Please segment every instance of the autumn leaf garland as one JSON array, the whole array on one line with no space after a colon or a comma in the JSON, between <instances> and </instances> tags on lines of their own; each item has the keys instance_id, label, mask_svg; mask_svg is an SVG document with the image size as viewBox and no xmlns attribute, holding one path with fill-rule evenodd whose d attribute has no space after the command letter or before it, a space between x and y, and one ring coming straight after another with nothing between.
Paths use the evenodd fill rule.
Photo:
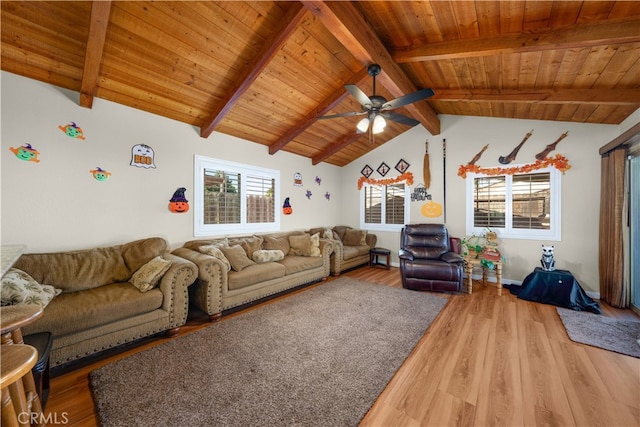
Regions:
<instances>
[{"instance_id":1,"label":"autumn leaf garland","mask_svg":"<svg viewBox=\"0 0 640 427\"><path fill-rule=\"evenodd\" d=\"M571 166L567 158L560 154L556 154L555 156L537 160L533 163L505 168L500 167L486 168L482 168L474 164L461 165L458 170L458 176L459 176L465 179L468 173L474 173L492 176L501 175L513 175L519 173L530 173L534 171L552 166L564 173L571 168Z\"/></svg>"},{"instance_id":2,"label":"autumn leaf garland","mask_svg":"<svg viewBox=\"0 0 640 427\"><path fill-rule=\"evenodd\" d=\"M380 179L368 178L363 176L358 179L358 189L361 189L364 184L375 185L387 185L394 184L399 182L406 181L407 185L413 185L414 181L413 173L409 172L406 172L396 177Z\"/></svg>"}]
</instances>

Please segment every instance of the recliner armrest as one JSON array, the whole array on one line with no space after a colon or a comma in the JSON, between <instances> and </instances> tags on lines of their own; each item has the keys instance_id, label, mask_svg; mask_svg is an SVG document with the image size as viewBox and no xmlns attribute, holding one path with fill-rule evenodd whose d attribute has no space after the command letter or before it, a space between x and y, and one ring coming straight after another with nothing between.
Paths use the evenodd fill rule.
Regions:
<instances>
[{"instance_id":1,"label":"recliner armrest","mask_svg":"<svg viewBox=\"0 0 640 427\"><path fill-rule=\"evenodd\" d=\"M402 260L412 261L414 260L414 256L411 252L404 249L400 249L399 252L399 259Z\"/></svg>"},{"instance_id":2,"label":"recliner armrest","mask_svg":"<svg viewBox=\"0 0 640 427\"><path fill-rule=\"evenodd\" d=\"M464 262L462 256L453 252L445 252L440 258L441 260L446 262L449 263L460 263Z\"/></svg>"}]
</instances>

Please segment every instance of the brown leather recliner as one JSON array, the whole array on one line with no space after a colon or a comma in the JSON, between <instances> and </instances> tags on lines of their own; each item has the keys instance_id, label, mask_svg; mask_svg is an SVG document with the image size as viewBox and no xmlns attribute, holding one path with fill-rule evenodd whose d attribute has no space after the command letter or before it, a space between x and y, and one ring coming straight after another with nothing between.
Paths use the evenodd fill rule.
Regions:
<instances>
[{"instance_id":1,"label":"brown leather recliner","mask_svg":"<svg viewBox=\"0 0 640 427\"><path fill-rule=\"evenodd\" d=\"M444 224L411 224L404 227L401 232L401 239L399 255L400 269L403 287L409 289L423 291L461 292L463 285L463 268L464 262L462 257L451 250L450 242L447 230Z\"/></svg>"}]
</instances>

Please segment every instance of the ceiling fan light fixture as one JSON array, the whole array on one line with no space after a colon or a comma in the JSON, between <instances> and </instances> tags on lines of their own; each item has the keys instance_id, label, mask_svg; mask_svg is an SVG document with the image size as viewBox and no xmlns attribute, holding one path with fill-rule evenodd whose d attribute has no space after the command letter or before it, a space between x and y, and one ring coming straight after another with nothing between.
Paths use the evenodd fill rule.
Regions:
<instances>
[{"instance_id":1,"label":"ceiling fan light fixture","mask_svg":"<svg viewBox=\"0 0 640 427\"><path fill-rule=\"evenodd\" d=\"M362 132L362 133L366 132L369 126L369 118L366 117L364 118L358 122L357 127L358 131Z\"/></svg>"},{"instance_id":2,"label":"ceiling fan light fixture","mask_svg":"<svg viewBox=\"0 0 640 427\"><path fill-rule=\"evenodd\" d=\"M384 129L386 127L386 123L385 118L380 115L378 115L374 118L373 123L372 132L375 134L381 133Z\"/></svg>"}]
</instances>

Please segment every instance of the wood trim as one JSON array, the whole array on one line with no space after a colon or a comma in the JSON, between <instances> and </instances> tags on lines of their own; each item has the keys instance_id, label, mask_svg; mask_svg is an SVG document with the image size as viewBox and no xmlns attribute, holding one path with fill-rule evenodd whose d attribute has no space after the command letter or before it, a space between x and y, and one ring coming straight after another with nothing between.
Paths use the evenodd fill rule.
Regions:
<instances>
[{"instance_id":1,"label":"wood trim","mask_svg":"<svg viewBox=\"0 0 640 427\"><path fill-rule=\"evenodd\" d=\"M630 145L633 139L640 138L640 123L637 123L631 128L610 142L604 146L600 148L599 153L602 156L615 149L623 145Z\"/></svg>"},{"instance_id":2,"label":"wood trim","mask_svg":"<svg viewBox=\"0 0 640 427\"><path fill-rule=\"evenodd\" d=\"M362 136L366 135L366 133L362 134L356 132L354 128L354 133L346 135L323 152L317 155L312 158L312 165L316 165L325 160L334 154L335 154L347 146L354 142Z\"/></svg>"},{"instance_id":3,"label":"wood trim","mask_svg":"<svg viewBox=\"0 0 640 427\"><path fill-rule=\"evenodd\" d=\"M91 108L97 89L100 69L108 25L111 7L111 0L104 1L93 1L91 11L91 19L89 27L89 32L86 47L80 94L80 105L84 107Z\"/></svg>"}]
</instances>

